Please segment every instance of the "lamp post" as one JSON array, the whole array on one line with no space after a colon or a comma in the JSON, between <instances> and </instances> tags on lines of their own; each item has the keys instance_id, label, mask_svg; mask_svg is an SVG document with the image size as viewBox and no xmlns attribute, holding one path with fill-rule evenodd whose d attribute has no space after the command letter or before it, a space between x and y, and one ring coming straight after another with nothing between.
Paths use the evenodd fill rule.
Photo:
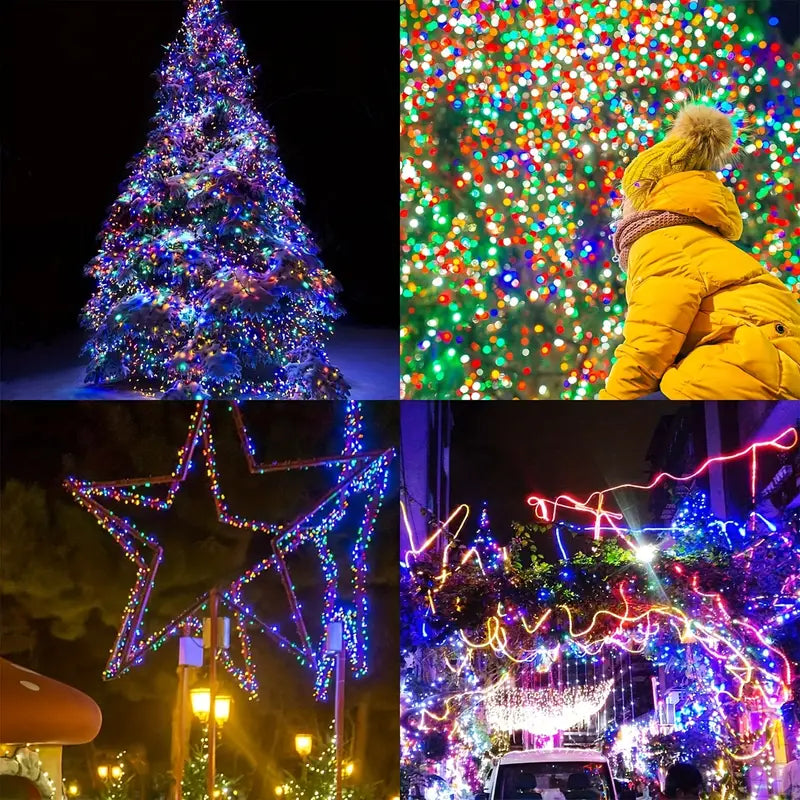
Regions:
<instances>
[{"instance_id":1,"label":"lamp post","mask_svg":"<svg viewBox=\"0 0 800 800\"><path fill-rule=\"evenodd\" d=\"M108 785L114 781L119 780L122 776L124 771L120 764L109 764L99 764L96 768L96 773L101 782L106 785L106 790L108 790Z\"/></svg>"},{"instance_id":2,"label":"lamp post","mask_svg":"<svg viewBox=\"0 0 800 800\"><path fill-rule=\"evenodd\" d=\"M190 693L190 700L193 713L199 718L202 723L207 723L209 731L209 765L207 777L207 788L210 800L214 799L216 740L217 723L220 727L229 720L232 702L231 696L226 694L215 694L210 687L192 689Z\"/></svg>"},{"instance_id":3,"label":"lamp post","mask_svg":"<svg viewBox=\"0 0 800 800\"><path fill-rule=\"evenodd\" d=\"M191 627L187 622L182 626L179 644L178 671L178 683L176 703L176 711L173 715L173 723L177 719L177 730L173 729L171 756L171 763L174 783L168 800L183 800L182 785L188 744L190 720L187 716L187 703L189 696L189 669L203 666L202 639L193 636Z\"/></svg>"},{"instance_id":4,"label":"lamp post","mask_svg":"<svg viewBox=\"0 0 800 800\"><path fill-rule=\"evenodd\" d=\"M301 733L295 735L295 747L296 751L302 760L302 779L305 786L307 778L307 759L312 750L313 744L312 736L309 734Z\"/></svg>"},{"instance_id":5,"label":"lamp post","mask_svg":"<svg viewBox=\"0 0 800 800\"><path fill-rule=\"evenodd\" d=\"M336 800L342 800L343 758L344 701L345 655L343 623L339 622L330 622L327 627L327 633L326 652L336 656L336 668L335 679L336 683L335 700L335 726L336 748Z\"/></svg>"},{"instance_id":6,"label":"lamp post","mask_svg":"<svg viewBox=\"0 0 800 800\"><path fill-rule=\"evenodd\" d=\"M209 717L208 726L209 748L207 787L209 800L213 800L214 792L216 761L216 730L217 726L216 707L217 680L216 661L218 633L217 626L219 598L216 588L212 588L209 598L210 614L209 671Z\"/></svg>"},{"instance_id":7,"label":"lamp post","mask_svg":"<svg viewBox=\"0 0 800 800\"><path fill-rule=\"evenodd\" d=\"M204 622L203 647L208 650L209 682L208 688L193 689L190 693L190 699L193 712L200 720L208 725L208 754L207 791L209 800L213 800L216 768L216 750L217 724L221 725L229 719L232 700L231 696L218 693L217 668L216 658L218 649L225 649L229 647L229 618L219 618L219 594L217 588L210 589L208 604L210 615Z\"/></svg>"}]
</instances>

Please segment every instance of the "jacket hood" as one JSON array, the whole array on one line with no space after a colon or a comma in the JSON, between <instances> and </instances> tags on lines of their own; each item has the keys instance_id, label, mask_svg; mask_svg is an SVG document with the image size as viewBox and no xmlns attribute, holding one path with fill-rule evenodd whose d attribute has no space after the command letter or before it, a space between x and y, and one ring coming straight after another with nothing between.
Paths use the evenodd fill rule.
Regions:
<instances>
[{"instance_id":1,"label":"jacket hood","mask_svg":"<svg viewBox=\"0 0 800 800\"><path fill-rule=\"evenodd\" d=\"M659 181L649 194L641 210L654 210L669 211L690 216L715 229L726 239L735 241L740 238L743 228L742 217L732 191L723 185L713 171L687 171L667 176Z\"/></svg>"}]
</instances>

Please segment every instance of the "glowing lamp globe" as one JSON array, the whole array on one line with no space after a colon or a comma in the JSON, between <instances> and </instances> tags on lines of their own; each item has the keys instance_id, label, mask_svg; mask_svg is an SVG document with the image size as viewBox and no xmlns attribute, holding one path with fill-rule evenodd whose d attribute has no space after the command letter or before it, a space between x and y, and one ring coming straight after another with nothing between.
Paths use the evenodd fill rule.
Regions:
<instances>
[{"instance_id":1,"label":"glowing lamp globe","mask_svg":"<svg viewBox=\"0 0 800 800\"><path fill-rule=\"evenodd\" d=\"M197 688L190 691L190 696L193 713L203 721L207 721L210 714L210 690L207 688ZM217 695L215 698L215 718L217 722L221 724L227 721L230 717L231 701L231 697L227 695Z\"/></svg>"},{"instance_id":2,"label":"glowing lamp globe","mask_svg":"<svg viewBox=\"0 0 800 800\"><path fill-rule=\"evenodd\" d=\"M297 734L295 737L295 748L297 753L303 758L305 758L309 756L312 750L312 737L308 734Z\"/></svg>"},{"instance_id":3,"label":"glowing lamp globe","mask_svg":"<svg viewBox=\"0 0 800 800\"><path fill-rule=\"evenodd\" d=\"M227 721L230 716L231 704L232 700L230 696L223 695L215 697L215 716L217 721L221 724Z\"/></svg>"},{"instance_id":4,"label":"glowing lamp globe","mask_svg":"<svg viewBox=\"0 0 800 800\"><path fill-rule=\"evenodd\" d=\"M204 720L208 718L210 711L210 690L206 688L191 689L190 695L190 699L193 713L200 718Z\"/></svg>"}]
</instances>

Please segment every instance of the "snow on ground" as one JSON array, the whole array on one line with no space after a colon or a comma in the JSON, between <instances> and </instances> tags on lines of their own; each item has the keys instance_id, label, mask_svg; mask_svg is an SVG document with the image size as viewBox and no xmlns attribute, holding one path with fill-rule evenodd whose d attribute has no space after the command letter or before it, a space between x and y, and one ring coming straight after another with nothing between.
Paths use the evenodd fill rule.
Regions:
<instances>
[{"instance_id":1,"label":"snow on ground","mask_svg":"<svg viewBox=\"0 0 800 800\"><path fill-rule=\"evenodd\" d=\"M114 400L143 399L143 395L133 391L87 386L82 382L85 368L78 354L82 343L79 337L70 337L59 343L26 351L4 352L1 366L3 379L0 383L0 400ZM399 343L397 331L386 329L343 325L338 327L327 349L331 362L337 366L351 386L351 397L356 400L396 400L399 396Z\"/></svg>"}]
</instances>

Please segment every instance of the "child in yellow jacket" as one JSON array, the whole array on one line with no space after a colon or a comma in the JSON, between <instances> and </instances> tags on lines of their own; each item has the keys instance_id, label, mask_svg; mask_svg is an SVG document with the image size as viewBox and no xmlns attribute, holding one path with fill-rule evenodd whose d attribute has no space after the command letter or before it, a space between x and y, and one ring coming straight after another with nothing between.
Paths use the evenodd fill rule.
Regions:
<instances>
[{"instance_id":1,"label":"child in yellow jacket","mask_svg":"<svg viewBox=\"0 0 800 800\"><path fill-rule=\"evenodd\" d=\"M614 246L627 277L626 294L628 306L622 342L600 399L636 399L659 391L668 399L755 399L800 398L800 306L795 295L776 277L768 273L755 259L733 244L742 235L742 218L732 192L721 183L715 172L730 155L735 133L730 118L716 109L694 104L684 107L666 139L637 156L627 167L622 182L624 212L614 237Z\"/></svg>"}]
</instances>

